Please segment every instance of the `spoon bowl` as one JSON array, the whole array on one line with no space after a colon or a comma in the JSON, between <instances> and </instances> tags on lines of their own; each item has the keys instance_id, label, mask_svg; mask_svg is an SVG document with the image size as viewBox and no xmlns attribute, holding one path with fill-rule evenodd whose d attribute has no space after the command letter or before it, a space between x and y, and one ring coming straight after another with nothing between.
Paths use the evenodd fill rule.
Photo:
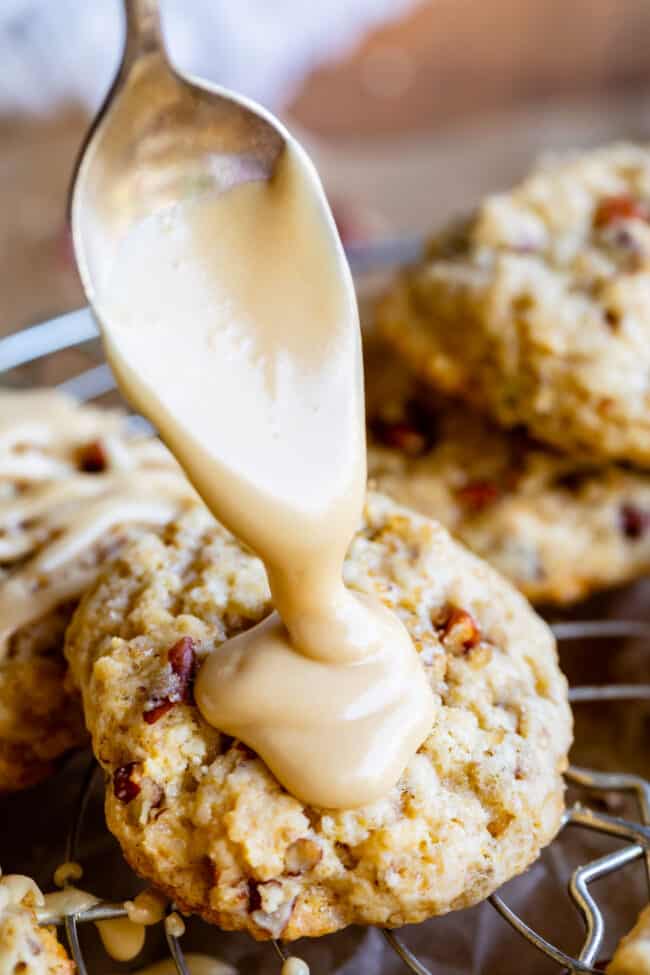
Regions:
<instances>
[{"instance_id":1,"label":"spoon bowl","mask_svg":"<svg viewBox=\"0 0 650 975\"><path fill-rule=\"evenodd\" d=\"M71 191L70 206L73 243L82 283L91 306L95 304L99 278L111 265L117 244L136 223L173 204L208 193L221 192L241 182L270 178L287 139L272 116L256 105L221 88L181 75L167 61L162 37L157 0L125 0L126 38L123 58L114 83L91 128L79 159Z\"/></svg>"}]
</instances>

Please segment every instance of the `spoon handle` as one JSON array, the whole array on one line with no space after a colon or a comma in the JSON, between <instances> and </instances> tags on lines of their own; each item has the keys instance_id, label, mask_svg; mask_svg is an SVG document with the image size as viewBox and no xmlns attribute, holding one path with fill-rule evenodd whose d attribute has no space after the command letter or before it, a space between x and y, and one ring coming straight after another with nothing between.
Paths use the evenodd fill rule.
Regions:
<instances>
[{"instance_id":1,"label":"spoon handle","mask_svg":"<svg viewBox=\"0 0 650 975\"><path fill-rule=\"evenodd\" d=\"M164 51L160 20L159 4L158 0L124 0L124 5L126 21L126 39L123 66L129 66L140 57L148 53Z\"/></svg>"}]
</instances>

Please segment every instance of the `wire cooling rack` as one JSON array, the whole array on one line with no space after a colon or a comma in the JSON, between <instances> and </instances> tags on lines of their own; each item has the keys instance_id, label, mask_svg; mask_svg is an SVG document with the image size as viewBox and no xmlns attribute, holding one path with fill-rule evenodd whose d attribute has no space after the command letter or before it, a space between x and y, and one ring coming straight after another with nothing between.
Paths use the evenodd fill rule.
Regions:
<instances>
[{"instance_id":1,"label":"wire cooling rack","mask_svg":"<svg viewBox=\"0 0 650 975\"><path fill-rule=\"evenodd\" d=\"M597 961L606 933L604 914L590 888L600 879L616 873L634 861L643 861L648 900L650 896L650 783L639 776L622 773L607 773L571 766L565 777L580 797L569 806L564 816L561 833L570 830L590 831L611 838L619 844L614 850L574 869L569 882L569 894L583 927L583 945L574 956L536 931L496 893L489 898L491 905L522 938L563 970L578 973L603 972ZM6 383L21 385L20 369L53 363L55 356L97 340L98 332L88 309L84 309L20 331L0 340L0 373ZM630 638L650 640L650 623L623 620L564 622L553 626L559 642L587 639L622 640ZM88 970L78 928L91 922L127 916L126 904L101 900L88 910L68 914L61 922L80 975L88 975ZM54 378L54 385L84 401L94 400L114 391L116 385L107 364L101 361L65 379ZM572 688L570 695L573 704L624 701L632 703L650 702L650 684L623 684ZM84 779L67 839L66 860L80 860L80 843L93 780L99 769L92 763ZM353 267L365 271L394 262L396 254L404 255L404 246L399 242L351 255ZM383 936L407 969L416 975L436 975L407 945L402 935L393 930L383 930ZM165 937L169 953L179 975L190 975L181 941L169 925L165 925ZM611 801L624 796L635 801L635 818L620 818L602 810L594 796ZM271 942L280 960L287 959L288 950L281 942ZM136 426L146 423L135 415L131 420ZM57 371L43 374L50 383ZM40 372L31 370L31 383Z\"/></svg>"}]
</instances>

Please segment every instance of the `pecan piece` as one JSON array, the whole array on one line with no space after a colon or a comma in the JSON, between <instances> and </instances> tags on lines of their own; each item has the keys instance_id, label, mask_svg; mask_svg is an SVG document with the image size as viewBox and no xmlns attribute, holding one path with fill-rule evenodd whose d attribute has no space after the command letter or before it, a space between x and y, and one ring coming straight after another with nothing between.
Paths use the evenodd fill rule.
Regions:
<instances>
[{"instance_id":1,"label":"pecan piece","mask_svg":"<svg viewBox=\"0 0 650 975\"><path fill-rule=\"evenodd\" d=\"M248 907L249 913L253 913L261 908L261 896L259 890L259 883L250 877L247 881L248 891Z\"/></svg>"},{"instance_id":2,"label":"pecan piece","mask_svg":"<svg viewBox=\"0 0 650 975\"><path fill-rule=\"evenodd\" d=\"M644 536L647 531L650 527L650 512L644 510L631 503L624 503L620 509L620 518L621 530L626 537L633 540L637 540Z\"/></svg>"},{"instance_id":3,"label":"pecan piece","mask_svg":"<svg viewBox=\"0 0 650 975\"><path fill-rule=\"evenodd\" d=\"M479 513L491 505L498 499L500 491L497 485L491 482L485 481L474 481L466 484L456 491L456 497L459 502L467 508L474 512Z\"/></svg>"},{"instance_id":4,"label":"pecan piece","mask_svg":"<svg viewBox=\"0 0 650 975\"><path fill-rule=\"evenodd\" d=\"M140 784L135 780L134 775L137 763L131 762L117 768L113 774L113 789L115 797L120 801L127 804L137 797L141 790Z\"/></svg>"},{"instance_id":5,"label":"pecan piece","mask_svg":"<svg viewBox=\"0 0 650 975\"><path fill-rule=\"evenodd\" d=\"M602 228L618 221L635 218L646 221L650 220L650 210L645 203L627 194L622 194L614 196L607 197L600 201L594 215L593 221L596 228Z\"/></svg>"},{"instance_id":6,"label":"pecan piece","mask_svg":"<svg viewBox=\"0 0 650 975\"><path fill-rule=\"evenodd\" d=\"M161 718L174 706L174 702L168 698L164 698L151 706L143 712L143 718L146 723L151 725L155 723Z\"/></svg>"},{"instance_id":7,"label":"pecan piece","mask_svg":"<svg viewBox=\"0 0 650 975\"><path fill-rule=\"evenodd\" d=\"M167 652L168 659L173 676L170 685L168 694L158 694L152 697L150 704L143 712L143 717L146 723L154 724L167 713L177 702L193 704L193 685L196 669L196 647L194 641L189 637L182 637Z\"/></svg>"},{"instance_id":8,"label":"pecan piece","mask_svg":"<svg viewBox=\"0 0 650 975\"><path fill-rule=\"evenodd\" d=\"M77 453L77 465L79 469L86 473L101 473L108 467L108 457L105 449L101 441L97 440L80 447Z\"/></svg>"},{"instance_id":9,"label":"pecan piece","mask_svg":"<svg viewBox=\"0 0 650 975\"><path fill-rule=\"evenodd\" d=\"M373 437L377 442L400 451L410 457L417 457L426 453L434 444L437 438L435 416L414 399L404 404L400 411L400 416L388 417L380 415L371 420L369 426Z\"/></svg>"},{"instance_id":10,"label":"pecan piece","mask_svg":"<svg viewBox=\"0 0 650 975\"><path fill-rule=\"evenodd\" d=\"M168 658L173 674L178 678L178 687L179 699L186 703L191 703L193 699L192 687L196 668L196 646L194 640L189 637L183 637L174 644L168 652Z\"/></svg>"},{"instance_id":11,"label":"pecan piece","mask_svg":"<svg viewBox=\"0 0 650 975\"><path fill-rule=\"evenodd\" d=\"M454 608L449 613L442 623L441 638L443 645L453 653L458 655L466 653L479 644L481 640L481 634L479 626L475 619L469 613L462 609Z\"/></svg>"},{"instance_id":12,"label":"pecan piece","mask_svg":"<svg viewBox=\"0 0 650 975\"><path fill-rule=\"evenodd\" d=\"M383 431L383 441L388 445L396 448L409 456L419 456L425 452L427 444L425 436L413 426L406 421L402 421L394 424L384 426Z\"/></svg>"}]
</instances>

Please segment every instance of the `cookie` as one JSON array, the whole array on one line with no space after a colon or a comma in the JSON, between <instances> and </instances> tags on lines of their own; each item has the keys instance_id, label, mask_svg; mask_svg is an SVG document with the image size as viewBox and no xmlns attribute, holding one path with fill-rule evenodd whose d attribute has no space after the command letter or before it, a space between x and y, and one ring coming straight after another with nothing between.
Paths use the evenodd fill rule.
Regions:
<instances>
[{"instance_id":1,"label":"cookie","mask_svg":"<svg viewBox=\"0 0 650 975\"><path fill-rule=\"evenodd\" d=\"M563 806L563 780L572 727L565 680L558 667L553 636L520 594L495 571L453 541L439 525L379 495L369 495L362 527L352 542L343 570L347 584L358 591L374 593L397 612L410 632L438 703L435 726L394 787L383 799L359 809L338 811L307 806L286 792L252 750L207 725L192 700L191 674L223 641L262 620L272 610L264 565L200 508L167 527L162 537L151 534L125 549L84 598L67 633L66 652L73 679L81 691L94 751L107 776L106 819L131 866L185 910L227 929L245 929L256 938L318 936L354 923L398 926L475 903L528 866L559 829Z\"/></svg>"},{"instance_id":2,"label":"cookie","mask_svg":"<svg viewBox=\"0 0 650 975\"><path fill-rule=\"evenodd\" d=\"M611 961L606 969L607 975L650 975L650 904L640 914L634 927L620 942Z\"/></svg>"},{"instance_id":3,"label":"cookie","mask_svg":"<svg viewBox=\"0 0 650 975\"><path fill-rule=\"evenodd\" d=\"M382 333L420 376L441 391L465 399L506 427L524 425L535 437L567 452L588 451L594 458L623 460L650 467L650 148L621 144L543 162L513 191L488 197L469 220L432 241L423 263L405 272L382 302L377 316Z\"/></svg>"},{"instance_id":4,"label":"cookie","mask_svg":"<svg viewBox=\"0 0 650 975\"><path fill-rule=\"evenodd\" d=\"M0 975L73 975L75 967L63 947L57 939L53 928L39 926L36 919L35 910L43 899L40 890L29 878L16 875L0 876Z\"/></svg>"},{"instance_id":5,"label":"cookie","mask_svg":"<svg viewBox=\"0 0 650 975\"><path fill-rule=\"evenodd\" d=\"M85 740L83 717L77 697L65 684L66 665L62 653L64 631L82 592L92 582L103 563L138 527L164 524L195 496L169 453L155 438L130 436L123 415L82 405L58 392L44 390L35 392L0 391L0 791L16 790L37 782L52 771L58 757Z\"/></svg>"},{"instance_id":6,"label":"cookie","mask_svg":"<svg viewBox=\"0 0 650 975\"><path fill-rule=\"evenodd\" d=\"M437 520L476 553L487 560L536 603L569 604L594 591L635 579L650 570L650 475L611 463L596 464L587 457L570 457L531 439L522 429L506 431L463 404L431 395L398 360L391 349L376 341L365 344L368 433L368 471L372 484L399 502Z\"/></svg>"}]
</instances>

